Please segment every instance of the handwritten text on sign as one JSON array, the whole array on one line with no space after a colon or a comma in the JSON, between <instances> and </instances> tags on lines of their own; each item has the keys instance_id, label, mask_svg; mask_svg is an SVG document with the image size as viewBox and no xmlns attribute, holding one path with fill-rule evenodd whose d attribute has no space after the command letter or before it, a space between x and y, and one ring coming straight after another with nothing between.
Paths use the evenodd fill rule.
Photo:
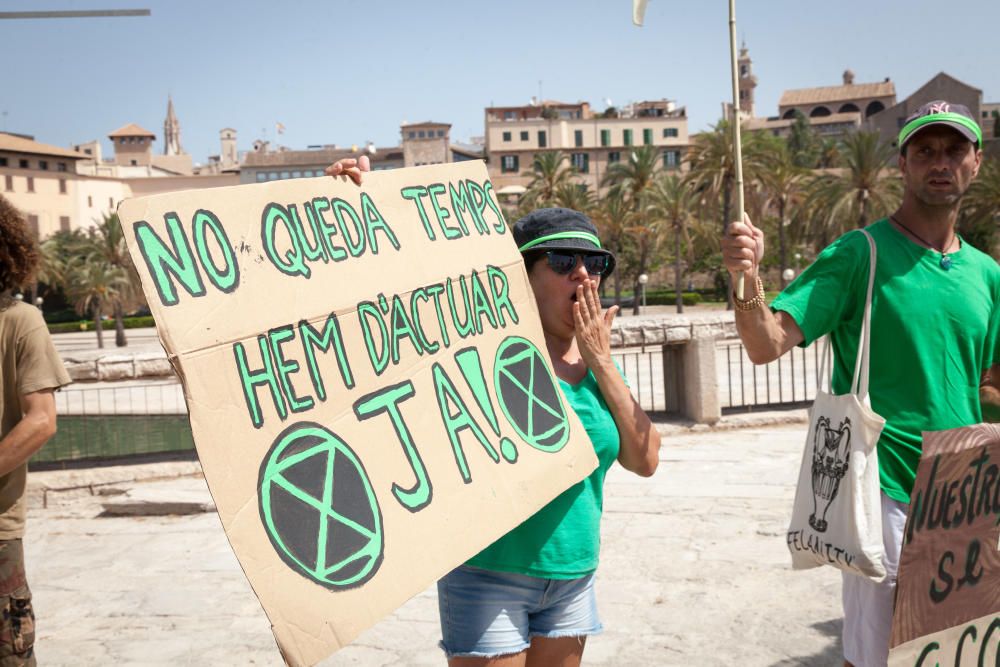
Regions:
<instances>
[{"instance_id":1,"label":"handwritten text on sign","mask_svg":"<svg viewBox=\"0 0 1000 667\"><path fill-rule=\"evenodd\" d=\"M119 212L165 347L183 379L200 459L229 538L272 623L283 654L296 665L317 661L510 529L594 468L594 453L549 368L531 288L481 163L368 173L361 189L342 179L312 179L171 195L125 202Z\"/></svg>"},{"instance_id":2,"label":"handwritten text on sign","mask_svg":"<svg viewBox=\"0 0 1000 667\"><path fill-rule=\"evenodd\" d=\"M924 434L923 452L912 496L900 566L892 637L893 665L980 664L1000 647L1000 553L998 549L1000 510L1000 426L983 424L971 427Z\"/></svg>"}]
</instances>

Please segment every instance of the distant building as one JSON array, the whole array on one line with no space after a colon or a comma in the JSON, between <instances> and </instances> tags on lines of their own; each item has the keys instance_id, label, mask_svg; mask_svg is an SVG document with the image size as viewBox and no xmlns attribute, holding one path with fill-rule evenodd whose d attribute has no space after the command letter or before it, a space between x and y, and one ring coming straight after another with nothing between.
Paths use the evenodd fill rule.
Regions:
<instances>
[{"instance_id":1,"label":"distant building","mask_svg":"<svg viewBox=\"0 0 1000 667\"><path fill-rule=\"evenodd\" d=\"M835 114L858 113L867 118L895 104L896 96L894 83L887 77L883 82L855 84L853 72L849 69L843 73L843 85L789 90L784 91L779 101L778 115L782 120L794 119L796 110L809 118L827 117Z\"/></svg>"},{"instance_id":2,"label":"distant building","mask_svg":"<svg viewBox=\"0 0 1000 667\"><path fill-rule=\"evenodd\" d=\"M806 118L807 123L818 136L825 138L839 138L852 131L859 129L862 123L859 112L846 112L820 117ZM750 131L767 131L777 136L785 138L789 136L795 121L794 116L788 120L777 117L763 118L750 118L745 120L742 127Z\"/></svg>"},{"instance_id":3,"label":"distant building","mask_svg":"<svg viewBox=\"0 0 1000 667\"><path fill-rule=\"evenodd\" d=\"M36 237L44 238L60 230L68 230L81 224L78 208L78 185L80 178L77 172L77 162L84 158L74 151L38 142L32 136L0 132L0 193L24 214L29 225Z\"/></svg>"},{"instance_id":4,"label":"distant building","mask_svg":"<svg viewBox=\"0 0 1000 667\"><path fill-rule=\"evenodd\" d=\"M753 92L758 80L752 70L752 63L745 45L740 53L738 63L740 75L739 85L740 103L744 129L751 131L767 131L777 136L788 137L798 115L804 116L812 129L823 138L839 138L862 127L866 119L895 104L895 86L888 77L883 82L855 84L855 73L849 69L843 73L842 85L785 90L780 97L777 116L759 117L754 116ZM723 104L724 114L728 119L727 111L732 105Z\"/></svg>"},{"instance_id":5,"label":"distant building","mask_svg":"<svg viewBox=\"0 0 1000 667\"><path fill-rule=\"evenodd\" d=\"M129 124L109 134L114 150L112 159L104 159L100 141L94 140L75 145L69 150L37 142L31 136L0 133L0 175L3 194L27 216L28 223L41 240L56 232L85 228L113 212L124 198L182 190L234 185L239 183L235 130L226 127L220 134L222 152L215 163L194 171L190 155L184 153L180 140L180 125L170 99L164 124L165 138L164 154L156 155L153 149L155 134L135 124Z\"/></svg>"},{"instance_id":6,"label":"distant building","mask_svg":"<svg viewBox=\"0 0 1000 667\"><path fill-rule=\"evenodd\" d=\"M354 146L347 148L332 145L312 146L304 150L293 150L282 147L273 150L268 142L258 140L254 145L254 150L246 154L240 168L240 183L255 183L294 178L322 176L325 168L340 159L355 158L368 154L372 170L378 170L454 162L483 158L482 146L471 144L452 144L450 138L450 124L431 121L418 123L403 123L400 128L401 142L399 146L377 147L370 143L363 147Z\"/></svg>"},{"instance_id":7,"label":"distant building","mask_svg":"<svg viewBox=\"0 0 1000 667\"><path fill-rule=\"evenodd\" d=\"M177 156L186 154L181 147L180 134L180 124L176 116L172 102L172 98L168 95L168 103L167 114L164 123L164 149L163 154L166 156Z\"/></svg>"},{"instance_id":8,"label":"distant building","mask_svg":"<svg viewBox=\"0 0 1000 667\"><path fill-rule=\"evenodd\" d=\"M980 121L984 135L984 139L989 140L1000 139L1000 133L995 132L1000 118L1000 102L994 102L992 103L985 103L981 104Z\"/></svg>"},{"instance_id":9,"label":"distant building","mask_svg":"<svg viewBox=\"0 0 1000 667\"><path fill-rule=\"evenodd\" d=\"M968 106L974 117L979 118L984 131L987 127L981 114L982 100L982 91L941 71L908 97L868 119L867 128L878 131L883 141L895 145L898 139L898 134L906 119L922 105L935 100L943 100Z\"/></svg>"},{"instance_id":10,"label":"distant building","mask_svg":"<svg viewBox=\"0 0 1000 667\"><path fill-rule=\"evenodd\" d=\"M422 123L404 124L400 127L404 162L404 166L418 166L428 164L436 164L452 162L449 152L450 124L428 121Z\"/></svg>"},{"instance_id":11,"label":"distant building","mask_svg":"<svg viewBox=\"0 0 1000 667\"><path fill-rule=\"evenodd\" d=\"M305 150L294 150L282 148L278 150L271 150L268 142L257 142L254 150L247 153L240 167L240 183L255 183L296 178L306 178L323 176L325 168L338 160L346 158L357 158L367 153L373 170L396 168L404 166L403 152L400 147L382 148L370 144L360 148L356 146L344 148L333 145L311 147Z\"/></svg>"},{"instance_id":12,"label":"distant building","mask_svg":"<svg viewBox=\"0 0 1000 667\"><path fill-rule=\"evenodd\" d=\"M152 165L152 144L156 137L153 133L135 124L129 124L111 132L108 136L112 143L114 150L113 164L120 166L147 167Z\"/></svg>"},{"instance_id":13,"label":"distant building","mask_svg":"<svg viewBox=\"0 0 1000 667\"><path fill-rule=\"evenodd\" d=\"M739 53L738 62L738 83L739 105L741 113L747 117L753 118L755 114L754 92L758 82L757 77L753 74L752 63L747 47L744 43Z\"/></svg>"},{"instance_id":14,"label":"distant building","mask_svg":"<svg viewBox=\"0 0 1000 667\"><path fill-rule=\"evenodd\" d=\"M665 99L632 104L621 110L610 108L602 114L594 113L587 102L569 103L546 101L523 106L489 107L485 109L485 149L490 177L498 193L515 195L523 192L531 177L521 175L530 169L536 153L548 151L562 151L576 170L578 180L597 192L609 165L628 158L629 151L638 146L654 146L661 150L663 168L680 169L688 147L688 126L685 108Z\"/></svg>"}]
</instances>

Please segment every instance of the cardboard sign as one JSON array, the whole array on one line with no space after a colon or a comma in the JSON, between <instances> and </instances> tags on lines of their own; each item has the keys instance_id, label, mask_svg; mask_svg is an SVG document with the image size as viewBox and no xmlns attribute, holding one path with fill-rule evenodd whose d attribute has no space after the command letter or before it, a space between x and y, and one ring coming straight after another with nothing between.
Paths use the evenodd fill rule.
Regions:
<instances>
[{"instance_id":1,"label":"cardboard sign","mask_svg":"<svg viewBox=\"0 0 1000 667\"><path fill-rule=\"evenodd\" d=\"M912 497L900 562L891 640L890 665L946 666L995 664L1000 643L1000 465L1000 425L982 424L940 432L924 433L923 449Z\"/></svg>"},{"instance_id":2,"label":"cardboard sign","mask_svg":"<svg viewBox=\"0 0 1000 667\"><path fill-rule=\"evenodd\" d=\"M184 385L197 450L227 536L271 623L285 661L295 665L316 663L514 527L597 466L593 447L551 373L533 294L481 161L370 173L359 188L345 178L315 178L155 196L123 202L119 215L163 344Z\"/></svg>"}]
</instances>

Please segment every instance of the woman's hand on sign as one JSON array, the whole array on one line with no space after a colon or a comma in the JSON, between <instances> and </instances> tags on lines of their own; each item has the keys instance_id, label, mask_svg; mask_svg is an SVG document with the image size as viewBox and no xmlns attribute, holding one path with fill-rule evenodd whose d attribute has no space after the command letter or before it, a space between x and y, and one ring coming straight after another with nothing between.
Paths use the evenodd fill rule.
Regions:
<instances>
[{"instance_id":1,"label":"woman's hand on sign","mask_svg":"<svg viewBox=\"0 0 1000 667\"><path fill-rule=\"evenodd\" d=\"M602 313L596 281L587 279L577 287L576 300L573 304L573 312L575 328L574 332L581 355L589 368L596 369L602 365L611 363L611 354L610 333L613 321L620 307L614 305Z\"/></svg>"},{"instance_id":2,"label":"woman's hand on sign","mask_svg":"<svg viewBox=\"0 0 1000 667\"><path fill-rule=\"evenodd\" d=\"M753 225L748 215L744 214L743 222L733 221L727 228L721 240L721 245L724 267L733 275L744 273L750 281L756 278L756 271L763 257L764 251L764 233Z\"/></svg>"},{"instance_id":3,"label":"woman's hand on sign","mask_svg":"<svg viewBox=\"0 0 1000 667\"><path fill-rule=\"evenodd\" d=\"M363 155L359 158L346 158L339 160L325 169L325 174L333 177L344 175L348 176L355 184L360 185L362 181L362 173L371 171L370 162L368 155Z\"/></svg>"}]
</instances>

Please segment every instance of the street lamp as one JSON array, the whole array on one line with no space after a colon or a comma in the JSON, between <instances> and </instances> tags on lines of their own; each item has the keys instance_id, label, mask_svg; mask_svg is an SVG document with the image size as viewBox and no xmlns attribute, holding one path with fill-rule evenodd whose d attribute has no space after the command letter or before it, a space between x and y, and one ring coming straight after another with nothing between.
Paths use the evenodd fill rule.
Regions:
<instances>
[{"instance_id":1,"label":"street lamp","mask_svg":"<svg viewBox=\"0 0 1000 667\"><path fill-rule=\"evenodd\" d=\"M44 302L44 299L40 296L39 296L35 298L34 303L36 307L40 310L42 310L42 306Z\"/></svg>"},{"instance_id":2,"label":"street lamp","mask_svg":"<svg viewBox=\"0 0 1000 667\"><path fill-rule=\"evenodd\" d=\"M782 272L782 277L786 284L790 282L794 279L795 275L795 270L791 268L787 268Z\"/></svg>"},{"instance_id":3,"label":"street lamp","mask_svg":"<svg viewBox=\"0 0 1000 667\"><path fill-rule=\"evenodd\" d=\"M638 281L640 285L641 295L641 301L642 311L645 312L646 302L646 285L649 279L647 274L643 273L638 276Z\"/></svg>"}]
</instances>

